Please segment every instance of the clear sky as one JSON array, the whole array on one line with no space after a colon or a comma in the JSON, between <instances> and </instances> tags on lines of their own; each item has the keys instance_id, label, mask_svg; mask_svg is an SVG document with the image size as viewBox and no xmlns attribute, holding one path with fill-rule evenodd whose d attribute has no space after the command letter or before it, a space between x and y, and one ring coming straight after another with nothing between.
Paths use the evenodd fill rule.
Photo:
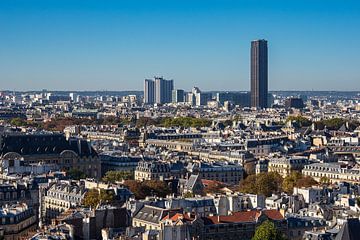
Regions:
<instances>
[{"instance_id":1,"label":"clear sky","mask_svg":"<svg viewBox=\"0 0 360 240\"><path fill-rule=\"evenodd\" d=\"M269 41L269 90L360 90L360 0L174 0L97 0L0 0L0 89L21 90L39 89L60 90L143 90L143 79L158 75L175 80L175 87L187 90L196 85L203 90L249 90L249 74L250 40L264 38Z\"/></svg>"}]
</instances>

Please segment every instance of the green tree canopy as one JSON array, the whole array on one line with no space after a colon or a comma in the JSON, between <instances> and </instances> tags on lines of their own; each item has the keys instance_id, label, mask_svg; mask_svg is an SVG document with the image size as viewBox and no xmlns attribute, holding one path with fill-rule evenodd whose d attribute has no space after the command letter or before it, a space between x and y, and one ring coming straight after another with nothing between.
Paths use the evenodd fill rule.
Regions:
<instances>
[{"instance_id":1,"label":"green tree canopy","mask_svg":"<svg viewBox=\"0 0 360 240\"><path fill-rule=\"evenodd\" d=\"M325 127L330 130L337 130L344 124L345 124L347 120L342 118L330 118L332 119L327 119L320 121L319 121L315 123L317 128L320 129L324 129Z\"/></svg>"},{"instance_id":2,"label":"green tree canopy","mask_svg":"<svg viewBox=\"0 0 360 240\"><path fill-rule=\"evenodd\" d=\"M130 180L134 179L134 175L133 172L129 171L107 171L105 175L102 180L105 182L112 183L114 183L118 181L126 180Z\"/></svg>"},{"instance_id":3,"label":"green tree canopy","mask_svg":"<svg viewBox=\"0 0 360 240\"><path fill-rule=\"evenodd\" d=\"M158 180L151 180L140 182L141 181L131 180L125 180L124 185L134 194L136 199L143 199L147 196L155 195L161 197L167 197L165 196L171 193L171 189L167 186L165 182Z\"/></svg>"},{"instance_id":4,"label":"green tree canopy","mask_svg":"<svg viewBox=\"0 0 360 240\"><path fill-rule=\"evenodd\" d=\"M305 117L298 115L300 116L289 116L286 120L286 122L292 121L290 122L295 122L301 127L306 127L311 125L312 123L312 121L311 121Z\"/></svg>"},{"instance_id":5,"label":"green tree canopy","mask_svg":"<svg viewBox=\"0 0 360 240\"><path fill-rule=\"evenodd\" d=\"M21 118L13 118L10 120L10 124L17 127L23 126L27 126L27 121Z\"/></svg>"},{"instance_id":6,"label":"green tree canopy","mask_svg":"<svg viewBox=\"0 0 360 240\"><path fill-rule=\"evenodd\" d=\"M208 119L191 117L178 117L176 118L164 118L161 123L163 126L168 127L187 127L185 128L192 127L206 127L211 126L212 121Z\"/></svg>"},{"instance_id":7,"label":"green tree canopy","mask_svg":"<svg viewBox=\"0 0 360 240\"><path fill-rule=\"evenodd\" d=\"M281 192L281 188L283 179L282 178L278 173L271 172L269 173L262 173L255 175L250 175L244 180L240 183L240 191L242 192L256 194L260 194L266 196L271 196L271 194Z\"/></svg>"},{"instance_id":8,"label":"green tree canopy","mask_svg":"<svg viewBox=\"0 0 360 240\"><path fill-rule=\"evenodd\" d=\"M266 220L261 225L256 228L255 234L252 240L285 240L285 238L276 228L273 222Z\"/></svg>"},{"instance_id":9,"label":"green tree canopy","mask_svg":"<svg viewBox=\"0 0 360 240\"><path fill-rule=\"evenodd\" d=\"M97 189L90 189L85 195L83 202L83 205L86 207L96 208L100 203L111 203L114 199L114 193L111 191L107 191L103 189L100 189L100 191Z\"/></svg>"},{"instance_id":10,"label":"green tree canopy","mask_svg":"<svg viewBox=\"0 0 360 240\"><path fill-rule=\"evenodd\" d=\"M78 169L74 168L71 169L67 171L66 170L66 174L70 179L77 180L84 179L88 176L85 173Z\"/></svg>"},{"instance_id":11,"label":"green tree canopy","mask_svg":"<svg viewBox=\"0 0 360 240\"><path fill-rule=\"evenodd\" d=\"M293 192L293 188L296 187L310 187L314 185L318 184L314 179L309 176L303 176L300 172L294 171L289 176L285 177L283 181L282 186L283 191L288 192L286 193L292 194Z\"/></svg>"}]
</instances>

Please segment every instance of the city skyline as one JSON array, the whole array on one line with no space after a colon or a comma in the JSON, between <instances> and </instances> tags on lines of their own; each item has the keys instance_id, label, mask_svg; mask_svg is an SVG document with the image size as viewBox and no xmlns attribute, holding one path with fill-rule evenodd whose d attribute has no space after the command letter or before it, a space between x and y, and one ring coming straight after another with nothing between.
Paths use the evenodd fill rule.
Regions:
<instances>
[{"instance_id":1,"label":"city skyline","mask_svg":"<svg viewBox=\"0 0 360 240\"><path fill-rule=\"evenodd\" d=\"M357 57L360 53L356 40L359 35L358 31L354 31L360 23L359 11L360 5L357 1L348 1L346 5L336 1L273 1L269 3L265 1L206 1L175 1L171 3L164 1L109 1L105 4L98 1L30 1L4 1L0 2L0 28L3 36L0 40L0 50L2 54L0 61L1 90L36 90L45 88L51 90L142 90L143 78L156 75L165 76L177 82L177 88L190 89L194 86L198 86L205 91L225 90L250 91L250 64L248 58L248 43L254 39L267 39L271 44L271 50L269 54L269 90L341 90L345 91L360 90L358 86L360 75L357 66Z\"/></svg>"}]
</instances>

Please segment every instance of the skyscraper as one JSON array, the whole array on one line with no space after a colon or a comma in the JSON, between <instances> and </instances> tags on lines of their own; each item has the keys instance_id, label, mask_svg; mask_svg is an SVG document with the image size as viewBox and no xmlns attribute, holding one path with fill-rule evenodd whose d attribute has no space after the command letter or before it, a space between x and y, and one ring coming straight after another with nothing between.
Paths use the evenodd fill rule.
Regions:
<instances>
[{"instance_id":1,"label":"skyscraper","mask_svg":"<svg viewBox=\"0 0 360 240\"><path fill-rule=\"evenodd\" d=\"M172 91L174 87L173 86L173 80L166 80L161 77L155 77L155 102L161 104L166 103L170 103L172 100Z\"/></svg>"},{"instance_id":2,"label":"skyscraper","mask_svg":"<svg viewBox=\"0 0 360 240\"><path fill-rule=\"evenodd\" d=\"M149 104L153 104L155 101L155 81L151 79L145 79L144 86L144 103Z\"/></svg>"},{"instance_id":3,"label":"skyscraper","mask_svg":"<svg viewBox=\"0 0 360 240\"><path fill-rule=\"evenodd\" d=\"M268 96L268 50L267 41L262 39L263 40L255 40L251 42L251 107L264 108L268 106L267 102Z\"/></svg>"},{"instance_id":4,"label":"skyscraper","mask_svg":"<svg viewBox=\"0 0 360 240\"><path fill-rule=\"evenodd\" d=\"M144 103L147 104L159 103L161 104L166 103L170 103L172 100L173 80L166 80L161 77L156 77L153 79L145 79L144 84Z\"/></svg>"},{"instance_id":5,"label":"skyscraper","mask_svg":"<svg viewBox=\"0 0 360 240\"><path fill-rule=\"evenodd\" d=\"M180 89L176 89L172 91L172 102L175 103L184 102L184 97L185 93L184 90Z\"/></svg>"}]
</instances>

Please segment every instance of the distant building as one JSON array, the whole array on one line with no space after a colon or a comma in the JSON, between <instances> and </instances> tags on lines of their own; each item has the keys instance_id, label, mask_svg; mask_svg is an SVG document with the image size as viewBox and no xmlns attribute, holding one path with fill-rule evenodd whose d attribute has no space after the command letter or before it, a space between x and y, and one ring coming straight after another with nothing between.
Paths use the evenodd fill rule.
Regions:
<instances>
[{"instance_id":1,"label":"distant building","mask_svg":"<svg viewBox=\"0 0 360 240\"><path fill-rule=\"evenodd\" d=\"M173 80L166 80L161 77L154 77L154 79L145 79L144 84L144 103L147 104L151 104L156 103L160 104L169 103L172 101L172 92L174 88L174 85Z\"/></svg>"},{"instance_id":2,"label":"distant building","mask_svg":"<svg viewBox=\"0 0 360 240\"><path fill-rule=\"evenodd\" d=\"M210 93L200 93L196 94L196 105L199 106L207 105L208 102L211 101L212 97L212 94Z\"/></svg>"},{"instance_id":3,"label":"distant building","mask_svg":"<svg viewBox=\"0 0 360 240\"><path fill-rule=\"evenodd\" d=\"M251 100L250 93L248 92L220 92L216 94L216 99L220 104L224 105L226 101L230 101L234 103L236 105L238 105L242 107L250 107L250 98Z\"/></svg>"},{"instance_id":4,"label":"distant building","mask_svg":"<svg viewBox=\"0 0 360 240\"><path fill-rule=\"evenodd\" d=\"M145 79L144 86L144 103L147 104L151 104L155 103L155 81L151 79Z\"/></svg>"},{"instance_id":5,"label":"distant building","mask_svg":"<svg viewBox=\"0 0 360 240\"><path fill-rule=\"evenodd\" d=\"M285 108L289 109L290 108L295 108L300 109L304 108L304 103L302 99L300 98L287 98L285 101Z\"/></svg>"},{"instance_id":6,"label":"distant building","mask_svg":"<svg viewBox=\"0 0 360 240\"><path fill-rule=\"evenodd\" d=\"M201 90L197 87L193 87L192 91L192 95L194 99L195 101L195 105L198 106L207 105L207 102L212 100L212 95L211 93L207 93L201 92ZM189 99L192 100L194 100L193 99Z\"/></svg>"},{"instance_id":7,"label":"distant building","mask_svg":"<svg viewBox=\"0 0 360 240\"><path fill-rule=\"evenodd\" d=\"M186 102L184 101L185 99L185 94L184 90L180 89L176 89L172 91L172 101L173 103Z\"/></svg>"},{"instance_id":8,"label":"distant building","mask_svg":"<svg viewBox=\"0 0 360 240\"><path fill-rule=\"evenodd\" d=\"M251 106L258 108L268 108L268 48L266 40L255 40L251 42Z\"/></svg>"},{"instance_id":9,"label":"distant building","mask_svg":"<svg viewBox=\"0 0 360 240\"><path fill-rule=\"evenodd\" d=\"M166 80L161 77L156 77L155 80L155 102L161 104L166 103L170 103L172 100L172 91L174 87L173 80Z\"/></svg>"},{"instance_id":10,"label":"distant building","mask_svg":"<svg viewBox=\"0 0 360 240\"><path fill-rule=\"evenodd\" d=\"M196 98L194 94L195 93L189 92L186 94L186 99L185 99L187 103L191 105L192 106L196 104Z\"/></svg>"}]
</instances>

